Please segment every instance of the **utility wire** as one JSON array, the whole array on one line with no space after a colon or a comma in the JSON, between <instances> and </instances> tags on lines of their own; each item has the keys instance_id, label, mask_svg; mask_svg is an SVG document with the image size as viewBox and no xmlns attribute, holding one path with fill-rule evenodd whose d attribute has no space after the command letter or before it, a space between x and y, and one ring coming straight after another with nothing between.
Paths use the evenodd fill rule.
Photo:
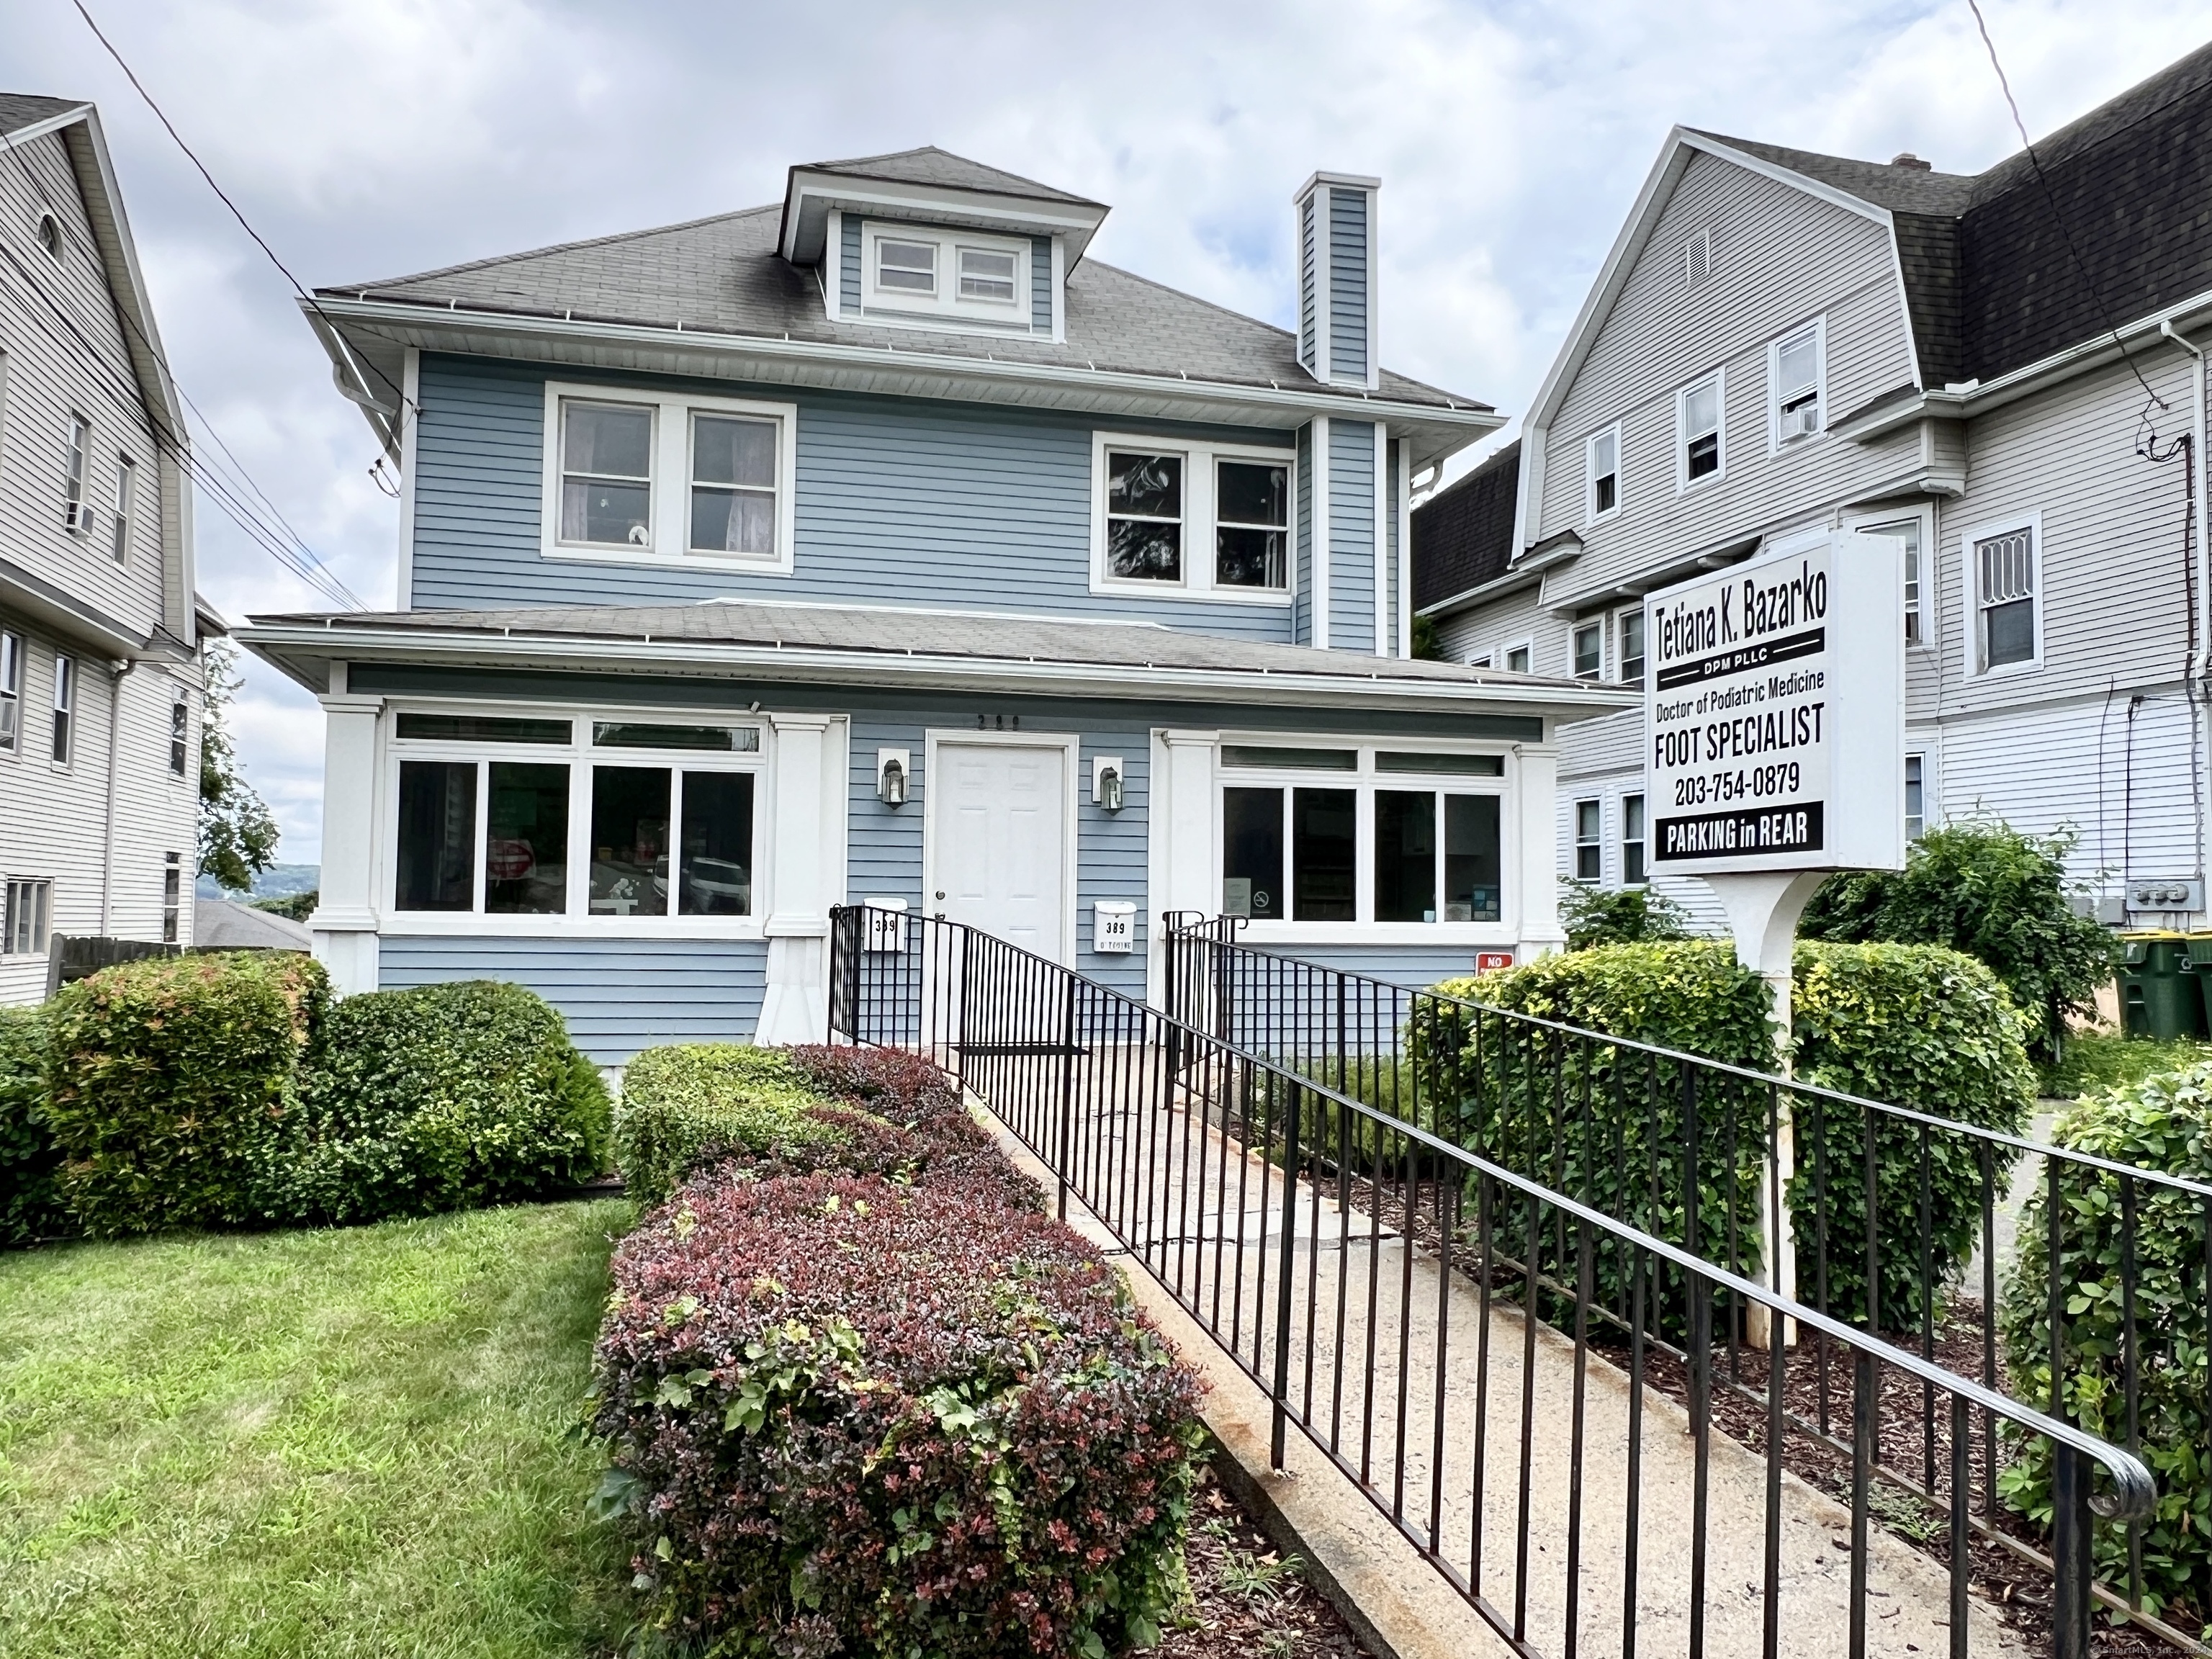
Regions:
<instances>
[{"instance_id":1,"label":"utility wire","mask_svg":"<svg viewBox=\"0 0 2212 1659\"><path fill-rule=\"evenodd\" d=\"M289 283L302 302L336 335L338 328L313 293L304 286L246 217L187 143L92 15L82 0L71 0L87 26L187 159L254 243ZM372 361L357 357L398 398L403 421L417 412L403 388Z\"/></svg>"},{"instance_id":2,"label":"utility wire","mask_svg":"<svg viewBox=\"0 0 2212 1659\"><path fill-rule=\"evenodd\" d=\"M2170 405L2153 390L2121 337L2100 287L2088 270L2028 133L1978 0L1967 0L2027 155L2052 217L2061 233L2073 262L2117 347L2150 401L2164 412Z\"/></svg>"}]
</instances>

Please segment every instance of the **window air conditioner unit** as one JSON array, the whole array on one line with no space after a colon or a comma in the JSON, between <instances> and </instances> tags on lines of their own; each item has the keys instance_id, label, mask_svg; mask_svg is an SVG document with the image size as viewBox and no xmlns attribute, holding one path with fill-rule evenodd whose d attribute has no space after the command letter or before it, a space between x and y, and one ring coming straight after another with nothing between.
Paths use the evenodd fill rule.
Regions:
<instances>
[{"instance_id":1,"label":"window air conditioner unit","mask_svg":"<svg viewBox=\"0 0 2212 1659\"><path fill-rule=\"evenodd\" d=\"M71 532L90 536L96 528L96 510L90 503L82 501L72 501L65 503L64 526Z\"/></svg>"}]
</instances>

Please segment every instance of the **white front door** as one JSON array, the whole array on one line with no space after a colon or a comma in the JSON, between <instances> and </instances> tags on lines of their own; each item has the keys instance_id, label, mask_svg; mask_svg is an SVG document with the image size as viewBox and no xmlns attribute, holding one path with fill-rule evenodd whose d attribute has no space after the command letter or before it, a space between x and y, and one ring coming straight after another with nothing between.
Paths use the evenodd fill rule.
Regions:
<instances>
[{"instance_id":1,"label":"white front door","mask_svg":"<svg viewBox=\"0 0 2212 1659\"><path fill-rule=\"evenodd\" d=\"M1052 961L1065 961L1066 751L1059 746L945 742L936 747L934 775L927 781L930 800L931 912L988 933Z\"/></svg>"}]
</instances>

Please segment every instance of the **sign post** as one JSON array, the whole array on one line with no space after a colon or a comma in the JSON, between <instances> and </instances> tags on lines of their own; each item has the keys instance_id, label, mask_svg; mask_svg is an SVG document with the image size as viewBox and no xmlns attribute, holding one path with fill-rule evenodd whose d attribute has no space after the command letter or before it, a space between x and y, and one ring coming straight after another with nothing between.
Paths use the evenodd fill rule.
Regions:
<instances>
[{"instance_id":1,"label":"sign post","mask_svg":"<svg viewBox=\"0 0 2212 1659\"><path fill-rule=\"evenodd\" d=\"M1739 960L1767 985L1780 1073L1789 1073L1794 933L1805 906L1826 875L1840 869L1897 869L1903 866L1903 547L1887 537L1846 535L1694 579L1646 598L1645 637L1652 653L1646 692L1646 791L1654 873L1699 876L1711 886L1729 916ZM1762 1282L1785 1297L1796 1295L1794 1249L1785 1193L1794 1170L1794 1130L1785 1096L1761 1178ZM1760 1347L1771 1341L1764 1309L1753 1309L1749 1336Z\"/></svg>"}]
</instances>

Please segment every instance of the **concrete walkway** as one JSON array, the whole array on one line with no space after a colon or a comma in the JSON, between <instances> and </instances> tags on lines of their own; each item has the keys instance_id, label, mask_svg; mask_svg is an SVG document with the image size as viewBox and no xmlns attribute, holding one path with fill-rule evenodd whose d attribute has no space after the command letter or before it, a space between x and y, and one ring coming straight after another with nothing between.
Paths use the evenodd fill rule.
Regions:
<instances>
[{"instance_id":1,"label":"concrete walkway","mask_svg":"<svg viewBox=\"0 0 2212 1659\"><path fill-rule=\"evenodd\" d=\"M1694 1595L1698 1463L1687 1414L1653 1389L1636 1401L1623 1371L1499 1301L1485 1315L1478 1286L1355 1205L1298 1183L1287 1273L1292 1319L1286 1360L1294 1409L1335 1470L1307 1477L1300 1503L1368 1540L1358 1547L1373 1571L1376 1524L1397 1558L1387 1574L1466 1586L1525 1651L1546 1655L1601 1654L1758 1656L1765 1650L1768 1471L1764 1457L1713 1432L1706 1464L1702 1595ZM1263 1388L1275 1375L1284 1270L1285 1182L1177 1097L1114 1081L1158 1074L1121 1056L1086 1060L1102 1071L1074 1091L1072 1223L1103 1243L1127 1249L1141 1300L1180 1310L1181 1346L1212 1340L1215 1352L1192 1354L1219 1376L1224 1346ZM1849 1510L1784 1473L1777 1490L1778 1653L1847 1656L1851 1619ZM1937 1565L1876 1528L1868 1553L1866 1652L1948 1654L1948 1578ZM1978 1605L1968 1630L1976 1656L2028 1652ZM1054 1151L1058 1132L1003 1084L1005 1115ZM1474 1652L1460 1632L1449 1650Z\"/></svg>"}]
</instances>

